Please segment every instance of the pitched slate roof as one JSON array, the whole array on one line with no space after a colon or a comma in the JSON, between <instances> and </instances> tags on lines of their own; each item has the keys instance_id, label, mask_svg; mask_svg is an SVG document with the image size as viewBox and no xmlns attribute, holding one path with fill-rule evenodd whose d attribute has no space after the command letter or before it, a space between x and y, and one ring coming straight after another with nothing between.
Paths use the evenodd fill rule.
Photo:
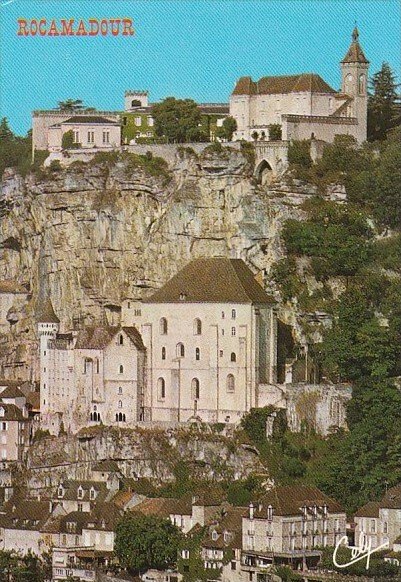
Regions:
<instances>
[{"instance_id":1,"label":"pitched slate roof","mask_svg":"<svg viewBox=\"0 0 401 582\"><path fill-rule=\"evenodd\" d=\"M368 64L369 62L366 58L363 52L362 48L359 43L359 33L357 28L355 27L352 34L352 42L344 58L341 62L344 63L363 63Z\"/></svg>"},{"instance_id":2,"label":"pitched slate roof","mask_svg":"<svg viewBox=\"0 0 401 582\"><path fill-rule=\"evenodd\" d=\"M131 510L132 512L137 513L138 512L145 515L157 515L161 517L167 518L171 515L192 515L192 504L186 499L164 498L149 498L134 506Z\"/></svg>"},{"instance_id":3,"label":"pitched slate roof","mask_svg":"<svg viewBox=\"0 0 401 582\"><path fill-rule=\"evenodd\" d=\"M10 404L0 401L0 409L4 409L4 415L0 415L0 420L9 421L20 421L27 420L23 415L22 410L14 404Z\"/></svg>"},{"instance_id":4,"label":"pitched slate roof","mask_svg":"<svg viewBox=\"0 0 401 582\"><path fill-rule=\"evenodd\" d=\"M337 92L318 75L313 73L303 73L296 75L274 76L263 77L258 81L253 81L251 77L243 77L239 79L233 91L233 95L253 95L276 94L283 94L304 92L317 93L335 93Z\"/></svg>"},{"instance_id":5,"label":"pitched slate roof","mask_svg":"<svg viewBox=\"0 0 401 582\"><path fill-rule=\"evenodd\" d=\"M36 320L41 323L60 323L60 321L56 315L50 298L47 298L39 303L36 313Z\"/></svg>"},{"instance_id":6,"label":"pitched slate roof","mask_svg":"<svg viewBox=\"0 0 401 582\"><path fill-rule=\"evenodd\" d=\"M302 514L302 506L310 507L316 505L321 507L327 505L329 513L345 512L339 503L322 492L318 488L299 485L287 486L277 487L267 492L261 501L260 507L255 507L254 517L266 518L267 514L267 508L270 504L273 508L273 514L283 516L298 515Z\"/></svg>"},{"instance_id":7,"label":"pitched slate roof","mask_svg":"<svg viewBox=\"0 0 401 582\"><path fill-rule=\"evenodd\" d=\"M248 512L248 508L244 507L229 507L223 516L215 521L217 522L210 526L208 535L204 539L202 542L202 547L221 549L229 547L232 548L242 548L242 518L246 516ZM213 531L218 532L218 537L215 541L212 536ZM230 534L226 540L224 538L224 533L226 532Z\"/></svg>"},{"instance_id":8,"label":"pitched slate roof","mask_svg":"<svg viewBox=\"0 0 401 582\"><path fill-rule=\"evenodd\" d=\"M29 500L24 499L18 500L11 498L4 506L5 513L0 515L0 527L15 529L39 530L50 517L50 511L49 502L45 501Z\"/></svg>"},{"instance_id":9,"label":"pitched slate roof","mask_svg":"<svg viewBox=\"0 0 401 582\"><path fill-rule=\"evenodd\" d=\"M146 299L144 303L170 303L195 302L261 304L273 304L274 300L266 294L264 290L255 279L252 272L241 259L215 258L199 258L192 261L174 276L160 289L154 293L151 297Z\"/></svg>"},{"instance_id":10,"label":"pitched slate roof","mask_svg":"<svg viewBox=\"0 0 401 582\"><path fill-rule=\"evenodd\" d=\"M63 497L56 497L61 500L90 501L98 503L105 501L109 494L109 490L108 490L105 482L91 481L67 480L61 484L65 491ZM90 491L93 487L97 494L95 499L90 499ZM78 490L81 486L83 493L82 497L78 497Z\"/></svg>"},{"instance_id":11,"label":"pitched slate roof","mask_svg":"<svg viewBox=\"0 0 401 582\"><path fill-rule=\"evenodd\" d=\"M384 508L395 509L401 509L401 482L395 486L389 489L385 495L380 503L380 507Z\"/></svg>"},{"instance_id":12,"label":"pitched slate roof","mask_svg":"<svg viewBox=\"0 0 401 582\"><path fill-rule=\"evenodd\" d=\"M0 386L0 399L8 398L9 399L22 398L26 398L25 397L24 393L20 390L18 386L14 385L10 385L2 391L1 388L1 383Z\"/></svg>"},{"instance_id":13,"label":"pitched slate roof","mask_svg":"<svg viewBox=\"0 0 401 582\"><path fill-rule=\"evenodd\" d=\"M77 339L75 346L76 349L91 349L100 350L105 348L112 340L117 333L121 330L123 330L138 349L143 351L145 348L141 335L135 327L125 327L121 328L118 326L93 326L91 327L86 327L78 332Z\"/></svg>"},{"instance_id":14,"label":"pitched slate roof","mask_svg":"<svg viewBox=\"0 0 401 582\"><path fill-rule=\"evenodd\" d=\"M378 502L369 502L363 506L355 513L355 517L372 517L378 518L379 516L380 503Z\"/></svg>"},{"instance_id":15,"label":"pitched slate roof","mask_svg":"<svg viewBox=\"0 0 401 582\"><path fill-rule=\"evenodd\" d=\"M74 116L60 123L65 124L78 124L82 123L86 124L119 125L119 123L115 121L112 121L104 117L98 116Z\"/></svg>"},{"instance_id":16,"label":"pitched slate roof","mask_svg":"<svg viewBox=\"0 0 401 582\"><path fill-rule=\"evenodd\" d=\"M27 398L27 402L31 405L33 411L39 411L40 409L40 392L38 391L29 391L26 397Z\"/></svg>"}]
</instances>

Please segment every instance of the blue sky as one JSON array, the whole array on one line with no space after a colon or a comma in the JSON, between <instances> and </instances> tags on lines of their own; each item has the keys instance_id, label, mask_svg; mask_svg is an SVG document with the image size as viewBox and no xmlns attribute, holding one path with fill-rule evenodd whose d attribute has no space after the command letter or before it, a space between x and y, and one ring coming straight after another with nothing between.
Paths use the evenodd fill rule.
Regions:
<instances>
[{"instance_id":1,"label":"blue sky","mask_svg":"<svg viewBox=\"0 0 401 582\"><path fill-rule=\"evenodd\" d=\"M190 97L200 102L227 101L236 79L242 75L260 76L306 72L318 72L335 88L340 87L339 62L347 50L355 20L360 31L360 41L371 64L371 74L379 69L383 61L388 61L398 75L400 67L400 0L101 0L0 0L2 56L1 71L1 116L7 116L14 131L22 136L30 127L31 110L56 107L58 101L70 98L83 99L86 105L104 109L122 109L124 89L149 89L152 102L170 95L178 97ZM133 17L136 34L132 37L57 37L18 37L16 19L21 18L65 19Z\"/></svg>"}]
</instances>

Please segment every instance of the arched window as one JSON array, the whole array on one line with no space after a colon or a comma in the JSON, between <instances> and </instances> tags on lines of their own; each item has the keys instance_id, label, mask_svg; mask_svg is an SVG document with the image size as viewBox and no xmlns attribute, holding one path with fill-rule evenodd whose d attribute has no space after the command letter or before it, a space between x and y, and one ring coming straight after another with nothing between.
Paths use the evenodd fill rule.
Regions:
<instances>
[{"instance_id":1,"label":"arched window","mask_svg":"<svg viewBox=\"0 0 401 582\"><path fill-rule=\"evenodd\" d=\"M227 392L234 392L235 390L235 379L233 375L232 374L228 374L226 382L226 386Z\"/></svg>"},{"instance_id":2,"label":"arched window","mask_svg":"<svg viewBox=\"0 0 401 582\"><path fill-rule=\"evenodd\" d=\"M231 362L236 362L236 353L232 352L231 355Z\"/></svg>"},{"instance_id":3,"label":"arched window","mask_svg":"<svg viewBox=\"0 0 401 582\"><path fill-rule=\"evenodd\" d=\"M93 421L93 415L94 414L90 413L90 420Z\"/></svg>"},{"instance_id":4,"label":"arched window","mask_svg":"<svg viewBox=\"0 0 401 582\"><path fill-rule=\"evenodd\" d=\"M198 318L197 317L194 321L193 326L193 331L194 335L201 335L202 333L202 323L200 319Z\"/></svg>"},{"instance_id":5,"label":"arched window","mask_svg":"<svg viewBox=\"0 0 401 582\"><path fill-rule=\"evenodd\" d=\"M163 317L164 318L161 318L159 323L160 329L160 334L162 335L166 335L168 332L168 328L167 319Z\"/></svg>"},{"instance_id":6,"label":"arched window","mask_svg":"<svg viewBox=\"0 0 401 582\"><path fill-rule=\"evenodd\" d=\"M123 345L124 343L124 339L122 334L120 334L119 337L119 345Z\"/></svg>"},{"instance_id":7,"label":"arched window","mask_svg":"<svg viewBox=\"0 0 401 582\"><path fill-rule=\"evenodd\" d=\"M122 421L125 422L126 422L126 416L124 413L122 416Z\"/></svg>"},{"instance_id":8,"label":"arched window","mask_svg":"<svg viewBox=\"0 0 401 582\"><path fill-rule=\"evenodd\" d=\"M197 347L195 351L195 358L198 362L200 359L200 348Z\"/></svg>"},{"instance_id":9,"label":"arched window","mask_svg":"<svg viewBox=\"0 0 401 582\"><path fill-rule=\"evenodd\" d=\"M122 393L122 389L121 385L118 389L118 394L121 395Z\"/></svg>"},{"instance_id":10,"label":"arched window","mask_svg":"<svg viewBox=\"0 0 401 582\"><path fill-rule=\"evenodd\" d=\"M162 360L165 360L166 358L166 349L167 348L163 347L162 348L161 356Z\"/></svg>"},{"instance_id":11,"label":"arched window","mask_svg":"<svg viewBox=\"0 0 401 582\"><path fill-rule=\"evenodd\" d=\"M178 343L176 347L176 353L177 357L184 357L185 355L185 351L184 344L180 343Z\"/></svg>"},{"instance_id":12,"label":"arched window","mask_svg":"<svg viewBox=\"0 0 401 582\"><path fill-rule=\"evenodd\" d=\"M191 382L191 385L192 399L198 400L200 397L200 383L198 379L197 378L193 378Z\"/></svg>"},{"instance_id":13,"label":"arched window","mask_svg":"<svg viewBox=\"0 0 401 582\"><path fill-rule=\"evenodd\" d=\"M165 380L164 378L160 377L157 382L157 387L158 399L160 400L164 400L166 391L165 390Z\"/></svg>"},{"instance_id":14,"label":"arched window","mask_svg":"<svg viewBox=\"0 0 401 582\"><path fill-rule=\"evenodd\" d=\"M234 309L232 309L232 319L236 319L236 310Z\"/></svg>"},{"instance_id":15,"label":"arched window","mask_svg":"<svg viewBox=\"0 0 401 582\"><path fill-rule=\"evenodd\" d=\"M121 422L123 418L123 416L121 412L118 414L118 421Z\"/></svg>"},{"instance_id":16,"label":"arched window","mask_svg":"<svg viewBox=\"0 0 401 582\"><path fill-rule=\"evenodd\" d=\"M118 413L116 413L115 417L116 415L116 422L118 422Z\"/></svg>"},{"instance_id":17,"label":"arched window","mask_svg":"<svg viewBox=\"0 0 401 582\"><path fill-rule=\"evenodd\" d=\"M124 370L123 365L120 365L119 368L119 373L122 374L124 373Z\"/></svg>"},{"instance_id":18,"label":"arched window","mask_svg":"<svg viewBox=\"0 0 401 582\"><path fill-rule=\"evenodd\" d=\"M118 402L118 408L122 408L122 402L120 399Z\"/></svg>"}]
</instances>

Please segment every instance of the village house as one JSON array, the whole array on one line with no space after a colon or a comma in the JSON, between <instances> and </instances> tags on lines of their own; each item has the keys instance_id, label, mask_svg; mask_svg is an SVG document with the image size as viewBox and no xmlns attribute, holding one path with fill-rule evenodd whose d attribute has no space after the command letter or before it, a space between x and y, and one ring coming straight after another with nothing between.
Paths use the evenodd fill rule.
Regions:
<instances>
[{"instance_id":1,"label":"village house","mask_svg":"<svg viewBox=\"0 0 401 582\"><path fill-rule=\"evenodd\" d=\"M249 77L241 77L237 82L230 99L230 114L237 122L237 130L234 135L234 139L257 140L268 140L272 125L279 125L281 130L281 139L285 141L308 139L313 138L331 143L337 134L346 134L355 137L360 144L367 139L367 87L369 62L366 58L359 42L359 33L356 27L352 34L352 42L345 56L341 62L341 90L335 90L316 73L305 73L293 75L263 77L258 82Z\"/></svg>"},{"instance_id":2,"label":"village house","mask_svg":"<svg viewBox=\"0 0 401 582\"><path fill-rule=\"evenodd\" d=\"M26 397L19 387L20 383L16 381L0 380L0 462L17 461L22 461L24 453L30 442L32 437L32 421L29 415L29 411L31 406L27 401Z\"/></svg>"},{"instance_id":3,"label":"village house","mask_svg":"<svg viewBox=\"0 0 401 582\"><path fill-rule=\"evenodd\" d=\"M48 130L48 141L47 148L51 152L61 151L62 149L71 149L71 147L78 149L97 149L101 150L114 149L121 145L121 127L119 122L108 119L99 115L74 115L65 120L50 126ZM66 148L63 144L63 138L67 132L71 134L72 143Z\"/></svg>"},{"instance_id":4,"label":"village house","mask_svg":"<svg viewBox=\"0 0 401 582\"><path fill-rule=\"evenodd\" d=\"M379 502L369 502L357 511L354 517L355 525L355 538L357 542L361 537L371 544L372 549L387 543L389 549L396 551L394 547L401 534L401 483L391 488L390 488Z\"/></svg>"},{"instance_id":5,"label":"village house","mask_svg":"<svg viewBox=\"0 0 401 582\"><path fill-rule=\"evenodd\" d=\"M60 483L57 489L56 495L52 499L52 507L61 506L65 513L78 512L90 512L94 507L100 503L104 503L110 499L118 489L118 484L110 489L107 482L101 481L67 480Z\"/></svg>"},{"instance_id":6,"label":"village house","mask_svg":"<svg viewBox=\"0 0 401 582\"><path fill-rule=\"evenodd\" d=\"M127 300L123 303L122 318L124 325L134 326L140 331L146 350L146 385L141 419L151 421L188 422L192 417L207 422L237 423L251 408L268 404L270 386L276 382L277 358L277 321L274 302L255 279L253 273L242 260L215 257L194 259L151 296L141 301Z\"/></svg>"},{"instance_id":7,"label":"village house","mask_svg":"<svg viewBox=\"0 0 401 582\"><path fill-rule=\"evenodd\" d=\"M250 504L247 515L243 518L242 529L242 569L249 573L249 580L259 572L264 570L274 563L287 564L294 568L304 568L316 565L319 561L321 554L318 548L336 545L346 533L346 515L339 503L315 488L300 485L276 487L268 492L257 505Z\"/></svg>"}]
</instances>

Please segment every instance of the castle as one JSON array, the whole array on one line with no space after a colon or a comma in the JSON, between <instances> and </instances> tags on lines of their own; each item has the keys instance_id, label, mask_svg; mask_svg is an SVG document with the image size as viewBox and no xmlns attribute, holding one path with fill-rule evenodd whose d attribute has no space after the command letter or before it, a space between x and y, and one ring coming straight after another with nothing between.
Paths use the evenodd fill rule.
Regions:
<instances>
[{"instance_id":1,"label":"castle","mask_svg":"<svg viewBox=\"0 0 401 582\"><path fill-rule=\"evenodd\" d=\"M62 426L71 433L89 425L134 426L138 423L168 423L172 425L195 421L211 423L237 424L252 408L270 405L287 409L290 426L297 431L300 422L298 401L309 391L307 386L300 391L294 383L292 394L285 386L277 384L277 319L275 302L264 290L242 260L216 257L194 259L149 297L142 300L126 299L122 306L121 325L99 325L61 333L61 326L49 299L43 300L38 313L38 331L40 339L40 368L41 426L57 434ZM345 426L344 403L350 397L349 390L335 389L327 390L314 386L308 402L317 405L315 414L320 431L326 432L331 425Z\"/></svg>"},{"instance_id":2,"label":"castle","mask_svg":"<svg viewBox=\"0 0 401 582\"><path fill-rule=\"evenodd\" d=\"M332 143L336 134L351 134L360 144L367 139L367 86L369 62L366 58L359 42L359 32L355 26L352 35L352 42L345 56L341 62L341 91L336 91L317 74L309 73L286 76L264 77L255 82L249 77L241 77L236 84L230 100L230 115L237 120L237 130L233 139L259 140L269 140L270 125L281 125L282 140L287 141L313 138Z\"/></svg>"},{"instance_id":3,"label":"castle","mask_svg":"<svg viewBox=\"0 0 401 582\"><path fill-rule=\"evenodd\" d=\"M233 135L234 140L253 140L257 142L277 141L277 135L272 133L271 126L276 124L281 132L280 147L287 147L291 140L311 139L332 142L337 134L352 135L360 144L367 139L367 85L369 64L359 42L359 33L356 26L352 34L352 42L341 64L342 83L340 92L334 89L316 73L306 73L295 75L262 77L259 81L254 81L249 77L241 77L237 82L230 98L230 103L204 103L198 105L201 115L201 128L211 141L216 141L217 128L221 127L227 115L233 117L237 123L237 130ZM147 91L140 90L136 91L128 90L124 96L124 111L66 110L34 111L32 117L32 130L33 150L48 150L54 154L65 149L63 138L65 133L72 132L75 147L91 151L120 148L124 145L155 142L154 120L152 116L153 103L149 103Z\"/></svg>"}]
</instances>

